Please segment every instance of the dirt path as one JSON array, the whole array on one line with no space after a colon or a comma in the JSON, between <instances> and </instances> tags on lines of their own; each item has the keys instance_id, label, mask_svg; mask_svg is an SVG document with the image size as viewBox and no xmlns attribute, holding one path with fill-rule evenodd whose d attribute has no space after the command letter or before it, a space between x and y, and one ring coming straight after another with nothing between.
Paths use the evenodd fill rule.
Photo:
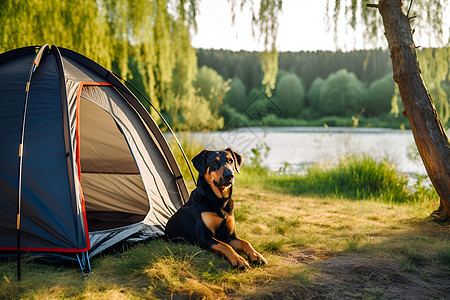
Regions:
<instances>
[{"instance_id":1,"label":"dirt path","mask_svg":"<svg viewBox=\"0 0 450 300\"><path fill-rule=\"evenodd\" d=\"M311 268L320 270L314 273L310 296L314 299L426 299L450 299L450 274L438 266L424 266L418 271L405 271L401 265L387 258L367 257L358 253L346 254L328 258L324 255L313 250L304 250L288 254L288 260L295 260L299 263L305 263Z\"/></svg>"}]
</instances>

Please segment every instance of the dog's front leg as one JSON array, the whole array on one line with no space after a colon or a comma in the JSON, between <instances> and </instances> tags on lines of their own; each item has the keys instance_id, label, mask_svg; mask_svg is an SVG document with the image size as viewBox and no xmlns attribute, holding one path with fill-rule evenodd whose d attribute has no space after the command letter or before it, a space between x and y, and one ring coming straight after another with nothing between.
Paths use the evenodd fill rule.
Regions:
<instances>
[{"instance_id":1,"label":"dog's front leg","mask_svg":"<svg viewBox=\"0 0 450 300\"><path fill-rule=\"evenodd\" d=\"M209 248L213 250L223 254L230 261L234 268L235 267L236 267L240 269L250 268L250 266L248 262L241 256L235 252L233 248L229 245L220 241L213 237L212 238L216 243L211 244Z\"/></svg>"},{"instance_id":2,"label":"dog's front leg","mask_svg":"<svg viewBox=\"0 0 450 300\"><path fill-rule=\"evenodd\" d=\"M244 240L237 237L236 237L232 240L231 240L229 244L236 250L244 251L249 257L252 263L257 264L267 264L267 262L263 256L254 249L250 243Z\"/></svg>"}]
</instances>

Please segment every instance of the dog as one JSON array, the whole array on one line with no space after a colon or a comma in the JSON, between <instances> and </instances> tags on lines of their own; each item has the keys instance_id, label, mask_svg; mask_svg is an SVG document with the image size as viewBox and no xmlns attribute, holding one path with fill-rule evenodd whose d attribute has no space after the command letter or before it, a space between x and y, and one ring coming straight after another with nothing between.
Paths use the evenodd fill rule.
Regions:
<instances>
[{"instance_id":1,"label":"dog","mask_svg":"<svg viewBox=\"0 0 450 300\"><path fill-rule=\"evenodd\" d=\"M239 172L242 162L242 157L229 148L222 151L203 150L191 160L199 174L197 188L193 190L188 201L168 220L165 230L165 237L169 240L176 240L198 245L203 248L212 250L222 254L229 260L233 267L241 269L251 268L249 262L235 251L243 251L249 258L251 264L256 265L268 264L264 257L254 249L250 243L238 237L235 231L234 206L232 196L234 181L234 171Z\"/></svg>"}]
</instances>

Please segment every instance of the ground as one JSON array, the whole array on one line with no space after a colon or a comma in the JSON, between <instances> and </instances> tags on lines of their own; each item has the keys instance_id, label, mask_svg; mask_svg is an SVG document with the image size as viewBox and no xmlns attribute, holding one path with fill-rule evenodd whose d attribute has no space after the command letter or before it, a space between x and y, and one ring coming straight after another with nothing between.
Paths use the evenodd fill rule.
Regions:
<instances>
[{"instance_id":1,"label":"ground","mask_svg":"<svg viewBox=\"0 0 450 300\"><path fill-rule=\"evenodd\" d=\"M16 280L16 265L14 260L0 261L0 299L234 299L450 299L450 223L439 223L428 216L438 203L433 200L430 206L425 202L398 204L380 202L376 200L354 200L299 196L242 187L236 197L236 229L239 236L251 242L257 251L263 254L269 264L241 271L233 269L227 260L216 254L198 247L158 239L131 247L126 250L94 257L91 262L93 273L84 278L77 266L52 266L23 260L23 280L19 284Z\"/></svg>"},{"instance_id":2,"label":"ground","mask_svg":"<svg viewBox=\"0 0 450 300\"><path fill-rule=\"evenodd\" d=\"M288 259L308 264L313 268L321 270L313 276L310 297L314 299L403 299L407 300L416 299L450 299L450 274L433 269L429 271L424 270L421 274L414 272L405 272L402 266L388 258L374 258L366 257L360 254L349 254L332 257L325 259L322 253L317 254L314 250L308 251L303 250L297 253L290 253Z\"/></svg>"}]
</instances>

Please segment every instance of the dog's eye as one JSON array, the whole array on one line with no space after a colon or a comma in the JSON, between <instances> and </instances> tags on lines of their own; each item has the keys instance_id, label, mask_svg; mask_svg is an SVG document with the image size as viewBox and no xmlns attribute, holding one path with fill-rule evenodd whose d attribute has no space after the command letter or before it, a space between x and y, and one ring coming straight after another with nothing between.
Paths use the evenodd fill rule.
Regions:
<instances>
[{"instance_id":1,"label":"dog's eye","mask_svg":"<svg viewBox=\"0 0 450 300\"><path fill-rule=\"evenodd\" d=\"M228 163L232 164L233 163L233 159L229 158L228 161Z\"/></svg>"}]
</instances>

